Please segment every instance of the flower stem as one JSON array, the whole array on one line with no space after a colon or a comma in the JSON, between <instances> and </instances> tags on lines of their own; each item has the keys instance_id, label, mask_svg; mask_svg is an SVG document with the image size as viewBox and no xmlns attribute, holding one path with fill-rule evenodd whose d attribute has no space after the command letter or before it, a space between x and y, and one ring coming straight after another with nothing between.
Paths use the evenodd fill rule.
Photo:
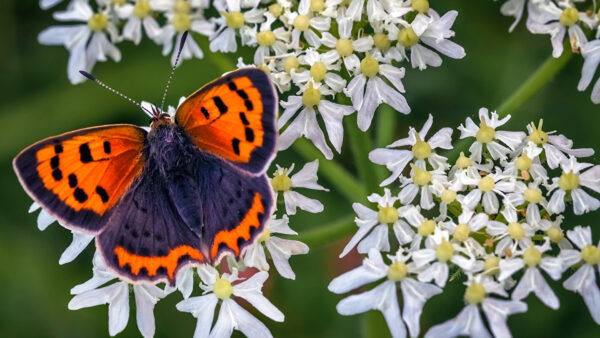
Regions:
<instances>
[{"instance_id":1,"label":"flower stem","mask_svg":"<svg viewBox=\"0 0 600 338\"><path fill-rule=\"evenodd\" d=\"M310 247L313 247L331 243L336 240L350 235L355 230L354 219L354 215L349 215L324 225L315 230L299 234L296 239L306 244Z\"/></svg>"},{"instance_id":2,"label":"flower stem","mask_svg":"<svg viewBox=\"0 0 600 338\"><path fill-rule=\"evenodd\" d=\"M366 190L353 175L346 171L339 163L325 159L321 152L314 147L307 139L299 139L294 142L293 149L309 162L319 158L319 170L326 179L343 195L350 201L354 202L358 201L362 202L366 201Z\"/></svg>"},{"instance_id":3,"label":"flower stem","mask_svg":"<svg viewBox=\"0 0 600 338\"><path fill-rule=\"evenodd\" d=\"M393 142L395 133L398 112L388 105L382 105L380 109L378 110L377 115L375 134L375 147L382 148ZM377 166L376 175L377 173L377 181L380 182L384 180L388 174L387 169L383 166Z\"/></svg>"},{"instance_id":4,"label":"flower stem","mask_svg":"<svg viewBox=\"0 0 600 338\"><path fill-rule=\"evenodd\" d=\"M368 158L368 154L373 148L373 143L368 132L363 132L358 128L357 123L356 113L346 117L344 122L350 142L355 164L361 181L366 188L367 192L374 192L378 190L378 177L374 174L377 170L377 168Z\"/></svg>"},{"instance_id":5,"label":"flower stem","mask_svg":"<svg viewBox=\"0 0 600 338\"><path fill-rule=\"evenodd\" d=\"M535 70L524 83L515 90L496 110L500 117L502 117L515 112L541 89L561 71L566 65L573 55L570 44L566 43L563 54L559 58L549 57ZM467 139L458 141L453 149L446 153L450 163L454 163L460 152L466 150L471 141Z\"/></svg>"}]
</instances>

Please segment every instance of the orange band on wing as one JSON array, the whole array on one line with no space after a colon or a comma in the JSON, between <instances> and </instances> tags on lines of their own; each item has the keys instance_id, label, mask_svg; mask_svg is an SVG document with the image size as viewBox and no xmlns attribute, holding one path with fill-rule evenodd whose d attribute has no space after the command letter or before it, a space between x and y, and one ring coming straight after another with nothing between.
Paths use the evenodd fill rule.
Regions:
<instances>
[{"instance_id":1,"label":"orange band on wing","mask_svg":"<svg viewBox=\"0 0 600 338\"><path fill-rule=\"evenodd\" d=\"M171 250L167 256L156 256L154 257L140 256L130 253L121 246L115 248L114 252L118 257L119 265L121 268L128 264L130 265L131 273L137 276L142 268L146 269L149 277L156 276L158 268L162 267L166 268L170 279L174 279L174 273L178 265L180 258L187 255L191 258L200 261L204 260L204 257L201 252L187 245L181 245Z\"/></svg>"},{"instance_id":2,"label":"orange band on wing","mask_svg":"<svg viewBox=\"0 0 600 338\"><path fill-rule=\"evenodd\" d=\"M226 230L221 231L216 234L211 250L211 256L214 260L217 256L219 247L221 243L225 243L227 247L231 249L235 252L236 256L240 256L240 249L238 245L238 238L241 238L245 241L249 241L251 237L251 228L253 227L257 229L260 227L259 213L264 213L264 207L259 193L255 193L253 204L241 222L233 229L228 231Z\"/></svg>"}]
</instances>

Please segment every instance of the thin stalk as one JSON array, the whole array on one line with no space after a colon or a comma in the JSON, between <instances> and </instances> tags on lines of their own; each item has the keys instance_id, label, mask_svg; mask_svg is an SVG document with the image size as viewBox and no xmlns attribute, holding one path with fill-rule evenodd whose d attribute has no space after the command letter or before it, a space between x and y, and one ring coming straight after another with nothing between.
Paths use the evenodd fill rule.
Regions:
<instances>
[{"instance_id":1,"label":"thin stalk","mask_svg":"<svg viewBox=\"0 0 600 338\"><path fill-rule=\"evenodd\" d=\"M355 164L360 178L367 191L370 193L379 190L378 183L378 177L374 174L377 170L377 166L368 160L368 154L373 148L373 144L368 132L363 132L358 128L356 114L346 117L344 122L346 131L350 142Z\"/></svg>"},{"instance_id":2,"label":"thin stalk","mask_svg":"<svg viewBox=\"0 0 600 338\"><path fill-rule=\"evenodd\" d=\"M343 238L351 234L355 230L354 215L349 215L324 225L317 229L300 234L295 238L311 247L319 246L331 243L337 239Z\"/></svg>"}]
</instances>

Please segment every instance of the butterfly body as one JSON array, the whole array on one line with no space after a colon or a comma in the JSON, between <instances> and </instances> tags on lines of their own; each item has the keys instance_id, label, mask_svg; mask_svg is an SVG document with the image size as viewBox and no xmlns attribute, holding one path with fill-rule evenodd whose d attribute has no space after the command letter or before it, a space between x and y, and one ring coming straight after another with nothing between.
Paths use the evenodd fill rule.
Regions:
<instances>
[{"instance_id":1,"label":"butterfly body","mask_svg":"<svg viewBox=\"0 0 600 338\"><path fill-rule=\"evenodd\" d=\"M150 131L130 125L96 127L69 133L38 142L15 157L14 166L21 183L32 197L67 227L96 235L97 248L109 266L121 277L132 282L146 281L174 283L179 270L189 264L216 264L226 253L238 257L258 238L272 212L273 203L270 185L264 173L274 154L276 134L274 127L276 96L267 75L258 69L247 69L232 73L208 85L190 96L178 109L174 121L166 114L157 115L152 121Z\"/></svg>"}]
</instances>

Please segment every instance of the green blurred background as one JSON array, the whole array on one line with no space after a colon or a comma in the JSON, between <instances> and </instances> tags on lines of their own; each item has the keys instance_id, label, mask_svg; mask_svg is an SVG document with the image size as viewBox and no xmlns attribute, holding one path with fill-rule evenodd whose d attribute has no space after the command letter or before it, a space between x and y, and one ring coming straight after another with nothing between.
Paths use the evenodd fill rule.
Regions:
<instances>
[{"instance_id":1,"label":"green blurred background","mask_svg":"<svg viewBox=\"0 0 600 338\"><path fill-rule=\"evenodd\" d=\"M67 310L70 288L90 278L93 248L89 247L71 264L59 267L58 258L71 239L71 234L55 224L42 233L36 228L36 216L26 213L31 201L19 185L11 167L12 158L23 148L45 137L80 128L110 123L148 124L146 116L127 102L89 83L72 86L66 76L67 51L63 48L38 45L36 36L41 30L55 23L50 12L42 12L35 1L1 0L0 5L0 127L0 174L0 337L100 337L108 335L107 306L102 306L74 311ZM489 0L432 1L430 5L441 13L457 8L459 15L454 27L457 42L465 48L467 55L463 60L444 59L442 67L421 71L409 69L404 81L412 114L397 117L396 136L403 137L411 125L421 126L429 113L435 114L434 128L455 127L468 116L475 116L480 107L497 108L551 53L549 36L533 36L520 24L513 34L507 32L512 19L499 15L500 3ZM344 317L335 313L335 305L342 297L329 293L325 287L333 277L359 264L360 258L356 255L340 261L336 258L348 238L311 248L310 254L292 258L291 262L297 276L295 281L284 279L273 273L265 290L270 300L286 314L285 323L276 323L261 317L276 337L357 337L365 331L365 316ZM600 151L600 107L591 103L588 92L581 93L576 90L583 59L576 55L558 76L516 112L509 127L522 129L527 122L543 117L545 130L556 129L575 140L576 147L591 147ZM160 48L145 39L138 48L128 42L119 45L123 55L121 63L110 62L98 64L93 70L97 77L134 98L158 102L170 68L168 58L160 56ZM561 302L559 311L550 310L533 297L528 298L528 313L510 317L509 324L515 337L599 337L600 329L592 320L580 296L563 290L559 283L551 283ZM166 102L171 104L221 73L209 57L204 60L185 61L179 68ZM178 293L159 302L155 310L157 337L192 336L196 320L187 313L180 313L173 306L182 298ZM323 200L325 212L315 215L302 212L292 219L292 227L302 233L351 213L350 202L333 192L328 194L308 194ZM462 307L463 289L460 282L453 282L443 292L427 303L422 320L422 331L457 314ZM594 221L600 214L596 212L582 217L567 217L566 225L589 224L595 229L600 229ZM292 149L278 155L278 163L304 162ZM350 171L354 160L347 139L340 159ZM120 337L139 336L133 311L128 326ZM375 323L382 315L374 313ZM322 185L329 186L327 180L321 179ZM592 162L600 162L597 155ZM595 230L595 241L600 230Z\"/></svg>"}]
</instances>

